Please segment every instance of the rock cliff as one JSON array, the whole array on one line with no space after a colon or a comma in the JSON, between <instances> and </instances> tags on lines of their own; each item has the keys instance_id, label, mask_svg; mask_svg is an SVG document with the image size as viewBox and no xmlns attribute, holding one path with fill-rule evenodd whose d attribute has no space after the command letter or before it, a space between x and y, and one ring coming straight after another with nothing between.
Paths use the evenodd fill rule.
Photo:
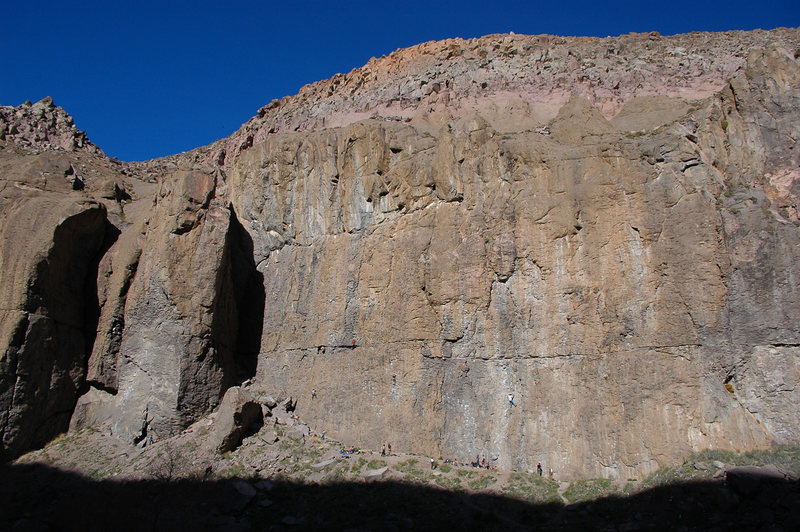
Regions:
<instances>
[{"instance_id":1,"label":"rock cliff","mask_svg":"<svg viewBox=\"0 0 800 532\"><path fill-rule=\"evenodd\" d=\"M85 258L80 275L96 316L75 327L98 326L73 351L72 405L78 388L88 389L75 408L73 427L104 424L124 440L169 436L215 407L228 387L246 381L279 397L295 397L297 414L321 432L374 449L389 440L398 449L466 459L482 453L507 468L532 469L539 461L563 476L638 477L693 451L711 448L744 450L800 440L800 419L797 415L800 342L799 242L800 31L783 30L680 35L635 34L606 39L503 35L429 43L394 53L270 104L228 139L168 159L115 166L118 191L159 179L152 201L136 201L112 222L120 236L67 255ZM28 374L16 369L16 359L64 361L58 349L26 348L37 336L3 318L3 445L13 454L37 444L42 415L29 415L30 430L13 414ZM19 237L4 236L2 254L15 278L2 278L3 298L26 326L65 303L43 299L46 275L31 255L58 245L53 220L42 243L19 250ZM58 194L91 202L91 190ZM6 138L5 152L24 150L24 144ZM92 208L101 227L110 209Z\"/></svg>"},{"instance_id":2,"label":"rock cliff","mask_svg":"<svg viewBox=\"0 0 800 532\"><path fill-rule=\"evenodd\" d=\"M127 211L136 218L139 196L149 197L151 186L129 177L120 163L108 159L75 128L70 117L47 98L35 104L26 103L16 108L0 107L0 313L0 456L12 456L44 444L68 427L78 396L85 391L87 362L95 340L100 311L98 296L98 270L102 259L119 235L131 225L125 215L124 204L131 201Z\"/></svg>"}]
</instances>

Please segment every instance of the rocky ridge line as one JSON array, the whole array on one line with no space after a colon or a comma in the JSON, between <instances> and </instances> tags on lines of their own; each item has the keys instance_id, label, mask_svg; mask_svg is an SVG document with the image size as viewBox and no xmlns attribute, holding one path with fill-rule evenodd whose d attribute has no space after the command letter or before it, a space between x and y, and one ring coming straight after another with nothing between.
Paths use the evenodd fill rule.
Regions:
<instances>
[{"instance_id":1,"label":"rocky ridge line","mask_svg":"<svg viewBox=\"0 0 800 532\"><path fill-rule=\"evenodd\" d=\"M48 96L33 104L28 101L16 107L6 106L0 106L0 141L10 142L33 151L42 151L50 149L72 151L81 150L97 154L102 153L99 148L89 141L85 132L78 130L72 117L61 108L55 105L52 98Z\"/></svg>"},{"instance_id":2,"label":"rocky ridge line","mask_svg":"<svg viewBox=\"0 0 800 532\"><path fill-rule=\"evenodd\" d=\"M182 154L134 164L142 172L164 171L192 161L211 166L228 165L239 153L275 134L344 126L365 118L409 122L436 130L450 120L478 111L496 116L488 121L501 132L511 125L498 117L507 112L524 129L544 125L573 94L585 97L610 120L635 96L666 95L694 101L710 96L746 64L748 51L757 47L782 46L795 50L798 29L782 28L768 31L698 32L668 36L655 33L634 33L608 38L502 34L464 40L459 38L428 42L397 50L386 56L371 59L365 66L302 87L298 94L277 99L259 109L256 115L231 136Z\"/></svg>"}]
</instances>

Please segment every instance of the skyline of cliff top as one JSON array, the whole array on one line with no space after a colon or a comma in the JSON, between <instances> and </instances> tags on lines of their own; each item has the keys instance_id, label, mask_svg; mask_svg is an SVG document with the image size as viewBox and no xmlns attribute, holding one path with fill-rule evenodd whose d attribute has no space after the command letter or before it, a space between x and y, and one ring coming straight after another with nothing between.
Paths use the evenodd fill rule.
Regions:
<instances>
[{"instance_id":1,"label":"skyline of cliff top","mask_svg":"<svg viewBox=\"0 0 800 532\"><path fill-rule=\"evenodd\" d=\"M172 2L167 8L152 2L138 2L135 7L106 6L98 3L64 4L49 1L7 7L7 41L13 44L0 51L7 77L0 86L0 105L14 106L49 96L75 118L77 126L109 155L125 160L144 160L189 150L230 135L272 99L295 94L304 85L361 67L372 58L427 41L458 37L471 38L497 33L540 34L606 37L628 33L656 31L664 35L690 32L765 29L800 26L800 7L792 1L766 1L755 13L743 2L676 3L668 10L626 2L609 5L581 1L548 6L518 6L511 2L488 4L473 2L410 2L402 6L377 6L361 1L340 5L312 2L305 5L254 5L239 1L223 12L210 2Z\"/></svg>"}]
</instances>

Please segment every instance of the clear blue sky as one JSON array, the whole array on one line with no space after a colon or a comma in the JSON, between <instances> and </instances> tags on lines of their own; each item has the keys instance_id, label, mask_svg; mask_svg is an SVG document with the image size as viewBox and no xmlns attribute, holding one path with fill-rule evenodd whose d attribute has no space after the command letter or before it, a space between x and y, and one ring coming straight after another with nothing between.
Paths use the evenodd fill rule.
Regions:
<instances>
[{"instance_id":1,"label":"clear blue sky","mask_svg":"<svg viewBox=\"0 0 800 532\"><path fill-rule=\"evenodd\" d=\"M421 42L452 37L476 37L492 33L580 35L606 36L632 32L658 31L664 35L694 31L712 31L800 26L800 0L631 2L537 1L361 1L192 1L6 1L0 12L2 27L0 105L14 105L51 96L75 118L76 125L109 155L125 160L141 160L192 149L230 134L272 99L296 93L301 86L364 65L370 58Z\"/></svg>"}]
</instances>

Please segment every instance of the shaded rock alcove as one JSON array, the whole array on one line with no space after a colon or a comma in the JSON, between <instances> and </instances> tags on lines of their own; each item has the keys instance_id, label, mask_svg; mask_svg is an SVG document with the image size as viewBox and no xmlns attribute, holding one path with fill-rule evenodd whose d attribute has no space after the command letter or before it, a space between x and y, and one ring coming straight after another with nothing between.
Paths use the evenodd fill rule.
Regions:
<instances>
[{"instance_id":1,"label":"shaded rock alcove","mask_svg":"<svg viewBox=\"0 0 800 532\"><path fill-rule=\"evenodd\" d=\"M105 208L96 204L88 204L75 213L58 221L52 233L48 236L49 225L32 219L34 232L25 236L34 240L42 238L51 240L46 255L31 258L35 263L17 318L15 330L0 369L0 456L13 457L45 443L68 428L70 418L80 392L85 388L86 364L94 342L99 310L97 298L97 273L100 260L119 235L119 231L107 220ZM31 259L23 254L16 259L22 264ZM69 206L67 212L76 210L74 206Z\"/></svg>"},{"instance_id":2,"label":"shaded rock alcove","mask_svg":"<svg viewBox=\"0 0 800 532\"><path fill-rule=\"evenodd\" d=\"M226 386L238 385L255 375L263 327L265 296L263 276L256 268L253 251L254 247L252 238L239 221L233 208L230 206L230 223L228 231L225 267L221 269L220 305L214 313L214 327L215 335L228 336L232 348L231 359L226 364Z\"/></svg>"}]
</instances>

